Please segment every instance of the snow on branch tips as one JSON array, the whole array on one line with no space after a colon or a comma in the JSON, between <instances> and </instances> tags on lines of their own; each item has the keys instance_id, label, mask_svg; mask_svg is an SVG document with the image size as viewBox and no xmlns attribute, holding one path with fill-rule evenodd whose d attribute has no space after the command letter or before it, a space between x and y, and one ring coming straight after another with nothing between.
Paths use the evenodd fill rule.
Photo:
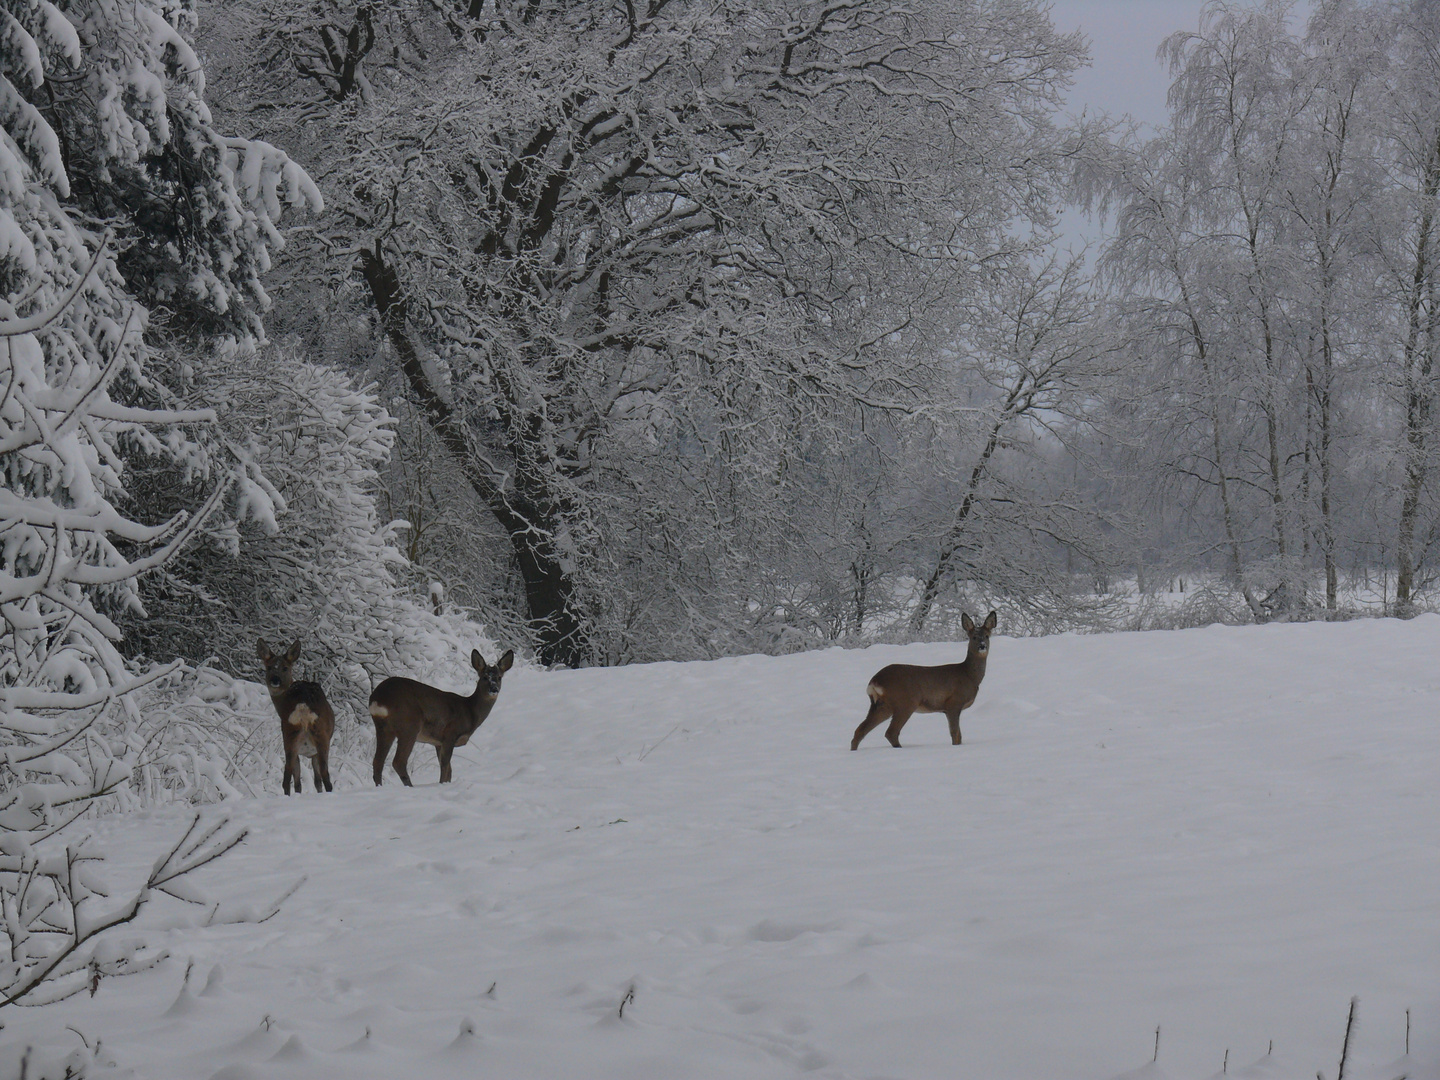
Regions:
<instances>
[{"instance_id":1,"label":"snow on branch tips","mask_svg":"<svg viewBox=\"0 0 1440 1080\"><path fill-rule=\"evenodd\" d=\"M245 830L230 830L225 819L204 824L198 814L174 846L156 861L143 886L117 904L96 871L103 858L84 840L43 856L32 850L0 850L0 929L8 940L8 957L0 963L0 1008L20 1003L41 1005L87 991L94 995L102 978L135 973L153 966L167 955L148 946L142 937L99 940L108 931L133 923L158 892L195 905L209 905L209 898L183 878L216 860L245 840ZM0 818L22 817L31 810L22 794L0 811ZM0 831L0 846L10 836Z\"/></svg>"},{"instance_id":2,"label":"snow on branch tips","mask_svg":"<svg viewBox=\"0 0 1440 1080\"><path fill-rule=\"evenodd\" d=\"M0 931L5 935L7 960L0 967L0 1004L67 996L110 976L144 968L155 958L139 944L97 940L105 931L133 921L156 889L194 900L179 880L229 850L241 836L219 836L224 824L192 827L155 868L144 887L117 907L96 874L102 855L83 839L58 850L52 838L73 825L95 801L119 796L132 777L123 736L127 695L175 673L179 661L140 673L129 669L114 644L119 632L108 612L140 606L135 577L172 557L218 504L229 483L219 481L200 507L153 525L128 519L115 505L122 489L121 444L137 435L212 419L206 411L178 412L122 406L109 396L110 385L127 354L144 348L135 329L144 322L141 309L111 289L113 266L103 240L87 258L84 243L52 247L51 272L28 282L0 324L0 570Z\"/></svg>"},{"instance_id":3,"label":"snow on branch tips","mask_svg":"<svg viewBox=\"0 0 1440 1080\"><path fill-rule=\"evenodd\" d=\"M128 664L119 647L121 619L144 611L137 579L170 563L225 501L236 468L215 461L206 432L217 418L208 408L185 408L146 375L148 313L131 292L122 264L136 250L134 224L116 219L128 245L116 245L75 218L68 204L71 179L96 165L77 154L65 162L49 114L28 100L52 76L100 78L100 59L83 50L68 18L50 4L0 2L0 106L0 438L0 935L0 1006L49 1000L97 986L101 977L140 969L155 958L141 940L125 942L109 931L133 922L157 892L194 903L201 897L184 879L240 842L222 822L194 823L134 894L122 901L99 880L105 854L86 839L70 839L90 807L133 805L148 746L135 693L174 679L183 664ZM167 464L193 480L180 500L149 516L136 510L135 462ZM100 94L65 99L65 106L97 113L60 119L102 130L115 127L121 99ZM85 42L134 41L96 10ZM163 77L161 59L141 56L121 67ZM186 57L169 38L167 56Z\"/></svg>"}]
</instances>

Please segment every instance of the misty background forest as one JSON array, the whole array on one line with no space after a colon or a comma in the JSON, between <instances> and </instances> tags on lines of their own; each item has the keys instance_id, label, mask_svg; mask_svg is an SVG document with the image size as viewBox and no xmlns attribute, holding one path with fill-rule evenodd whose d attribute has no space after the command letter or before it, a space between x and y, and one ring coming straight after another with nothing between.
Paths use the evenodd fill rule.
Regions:
<instances>
[{"instance_id":1,"label":"misty background forest","mask_svg":"<svg viewBox=\"0 0 1440 1080\"><path fill-rule=\"evenodd\" d=\"M382 546L401 602L464 614L545 664L607 664L957 636L960 611L1000 606L1012 633L1414 613L1431 603L1435 577L1435 352L1440 343L1435 212L1440 191L1440 14L1428 4L1319 3L1304 23L1285 4L1216 6L1166 42L1172 122L1154 135L1057 109L1086 42L1053 29L1041 4L634 4L234 3L199 6L194 34L214 130L281 149L236 170L237 186L289 156L316 189L266 215L264 283L220 312L188 281L162 294L116 268L151 318L146 373L190 407L217 409L216 430L192 437L245 444L249 478L286 499L273 519L233 492L174 561L135 585L146 614L122 623L128 657L239 656L265 627L320 637L338 658L356 653L328 620L337 574L361 591ZM349 390L376 426L358 473L308 424L306 377ZM235 466L172 487L159 507L130 484L143 522L200 504ZM190 218L178 210L126 229L183 248ZM1081 252L1059 222L1074 205L1098 215L1104 237ZM311 499L374 499L373 522L339 523ZM304 491L316 468L333 470L326 497Z\"/></svg>"},{"instance_id":2,"label":"misty background forest","mask_svg":"<svg viewBox=\"0 0 1440 1080\"><path fill-rule=\"evenodd\" d=\"M1013 633L1415 613L1431 602L1435 577L1435 356L1440 340L1436 213L1440 190L1440 19L1427 3L1322 3L1303 24L1285 4L1215 6L1167 41L1171 123L1156 134L1058 109L1086 42L1055 30L1040 3L634 3L264 2L51 5L17 1L9 14L6 471L6 685L27 686L66 649L84 666L207 660L240 672L258 634L312 638L323 664L376 671L429 620L467 619L547 665L585 666L955 636L961 609L1001 606ZM1076 206L1098 216L1104 239L1080 251L1059 221Z\"/></svg>"}]
</instances>

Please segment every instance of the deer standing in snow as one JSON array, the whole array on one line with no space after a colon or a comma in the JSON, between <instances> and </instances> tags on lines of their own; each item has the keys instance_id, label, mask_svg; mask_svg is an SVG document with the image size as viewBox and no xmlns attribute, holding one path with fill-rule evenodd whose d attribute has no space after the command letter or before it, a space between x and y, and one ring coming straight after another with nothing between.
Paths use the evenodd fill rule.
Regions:
<instances>
[{"instance_id":1,"label":"deer standing in snow","mask_svg":"<svg viewBox=\"0 0 1440 1080\"><path fill-rule=\"evenodd\" d=\"M302 649L298 638L284 654L273 654L264 640L260 638L256 652L264 666L267 686L281 721L285 760L283 786L285 794L290 795L292 780L295 794L301 793L300 755L310 758L317 791L333 791L328 765L329 748L334 728L334 714L322 688L313 681L293 682L293 667Z\"/></svg>"},{"instance_id":2,"label":"deer standing in snow","mask_svg":"<svg viewBox=\"0 0 1440 1080\"><path fill-rule=\"evenodd\" d=\"M488 665L478 650L472 650L471 662L479 677L476 689L469 697L445 691L408 678L390 676L377 686L370 697L369 710L375 725L377 742L373 772L375 785L381 785L385 760L392 745L398 742L392 766L405 786L412 786L407 767L409 756L417 740L435 746L441 769L440 783L450 782L452 778L451 760L455 746L463 746L489 715L497 699L503 676L513 664L513 651L507 651L494 666Z\"/></svg>"},{"instance_id":3,"label":"deer standing in snow","mask_svg":"<svg viewBox=\"0 0 1440 1080\"><path fill-rule=\"evenodd\" d=\"M962 626L969 638L966 659L960 663L936 666L894 664L881 669L868 684L867 691L871 704L865 720L856 728L850 749L856 750L864 737L887 718L891 721L884 735L893 747L900 748L899 733L913 713L944 713L947 718L953 746L962 742L959 720L962 710L973 704L985 673L990 637L997 624L997 612L991 611L983 623L977 625L967 613L962 613Z\"/></svg>"}]
</instances>

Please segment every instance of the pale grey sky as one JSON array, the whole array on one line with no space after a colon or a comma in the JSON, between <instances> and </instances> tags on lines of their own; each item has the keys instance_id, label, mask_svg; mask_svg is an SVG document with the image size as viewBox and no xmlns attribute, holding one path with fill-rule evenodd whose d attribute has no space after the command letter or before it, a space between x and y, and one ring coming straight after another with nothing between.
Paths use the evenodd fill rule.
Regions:
<instances>
[{"instance_id":1,"label":"pale grey sky","mask_svg":"<svg viewBox=\"0 0 1440 1080\"><path fill-rule=\"evenodd\" d=\"M1092 66L1077 73L1068 101L1068 109L1077 114L1085 107L1117 117L1126 114L1143 123L1157 127L1167 119L1166 97L1170 82L1169 70L1155 56L1162 41L1177 30L1197 30L1205 0L1051 0L1052 21L1061 30L1081 29L1089 40ZM1062 227L1071 246L1078 247L1101 238L1103 227L1075 211L1062 214ZM1310 0L1296 0L1293 18L1308 18Z\"/></svg>"},{"instance_id":2,"label":"pale grey sky","mask_svg":"<svg viewBox=\"0 0 1440 1080\"><path fill-rule=\"evenodd\" d=\"M1057 28L1067 31L1081 28L1090 42L1092 66L1077 74L1070 96L1070 108L1078 113L1085 105L1117 115L1128 113L1137 120L1154 125L1166 120L1165 101L1170 79L1166 70L1156 59L1156 51L1165 37L1178 30L1195 30L1198 26L1202 0L1053 0L1051 17Z\"/></svg>"},{"instance_id":3,"label":"pale grey sky","mask_svg":"<svg viewBox=\"0 0 1440 1080\"><path fill-rule=\"evenodd\" d=\"M1161 42L1175 30L1197 30L1204 0L1051 0L1052 19L1059 30L1081 29L1089 40L1092 66L1077 74L1070 96L1070 108L1077 113L1086 105L1118 116L1127 113L1143 123L1158 125L1166 119L1166 96L1170 81L1167 69L1155 57ZM1309 0L1296 0L1291 18L1307 19L1311 6Z\"/></svg>"}]
</instances>

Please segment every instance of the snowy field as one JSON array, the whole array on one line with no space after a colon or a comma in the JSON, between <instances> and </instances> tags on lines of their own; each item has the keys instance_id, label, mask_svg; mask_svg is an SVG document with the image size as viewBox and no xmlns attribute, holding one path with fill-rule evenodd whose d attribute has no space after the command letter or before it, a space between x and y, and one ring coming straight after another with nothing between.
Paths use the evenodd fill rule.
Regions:
<instances>
[{"instance_id":1,"label":"snowy field","mask_svg":"<svg viewBox=\"0 0 1440 1080\"><path fill-rule=\"evenodd\" d=\"M209 809L251 829L249 840L203 879L213 895L263 904L304 875L306 882L266 924L173 929L178 902L157 902L149 917L174 960L56 1007L10 1011L0 1042L0 1074L32 1043L36 1060L100 1036L120 1075L181 1080L523 1078L1013 1078L1212 1077L1228 1054L1231 1077L1334 1078L1350 996L1361 996L1351 1078L1440 1078L1440 615L1414 619L995 641L978 703L962 720L966 744L952 748L941 715L912 718L897 752L875 731L857 753L847 750L872 672L889 661L946 662L958 649L938 644L559 673L512 671L487 726L455 758L456 783L440 788L432 751L418 746L417 788L361 788L252 800ZM98 823L116 886L136 880L183 826L184 812L170 809ZM1412 1060L1401 1063L1407 1007L1413 1011Z\"/></svg>"}]
</instances>

